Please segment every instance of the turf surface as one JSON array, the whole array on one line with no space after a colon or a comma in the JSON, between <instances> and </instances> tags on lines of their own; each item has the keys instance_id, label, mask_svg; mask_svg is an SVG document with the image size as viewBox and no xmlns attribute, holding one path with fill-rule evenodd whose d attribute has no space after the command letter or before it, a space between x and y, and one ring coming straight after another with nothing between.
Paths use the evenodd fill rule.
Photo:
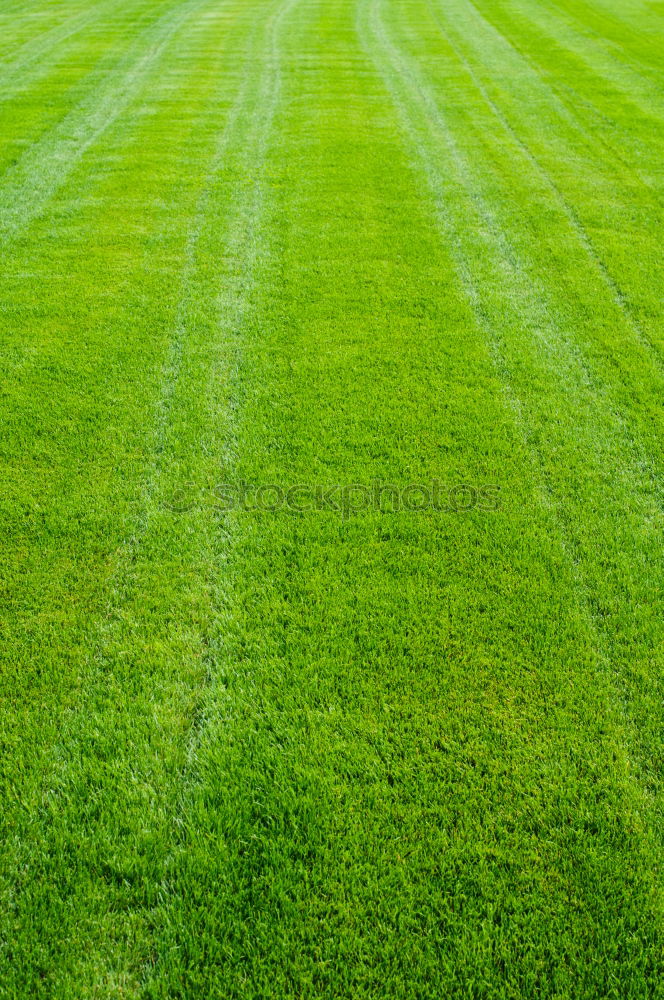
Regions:
<instances>
[{"instance_id":1,"label":"turf surface","mask_svg":"<svg viewBox=\"0 0 664 1000\"><path fill-rule=\"evenodd\" d=\"M0 891L0 998L275 998L571 998L655 998L662 993L662 771L664 344L660 251L664 206L664 6L641 0L5 0L0 3L0 133L2 580ZM421 485L441 498L423 511ZM276 492L300 486L287 505Z\"/></svg>"}]
</instances>

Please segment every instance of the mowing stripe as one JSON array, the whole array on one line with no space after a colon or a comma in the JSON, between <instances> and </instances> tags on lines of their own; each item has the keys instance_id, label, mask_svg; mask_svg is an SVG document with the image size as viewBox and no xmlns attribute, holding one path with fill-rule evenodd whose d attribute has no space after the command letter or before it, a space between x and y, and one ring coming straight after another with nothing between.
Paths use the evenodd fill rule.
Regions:
<instances>
[{"instance_id":1,"label":"mowing stripe","mask_svg":"<svg viewBox=\"0 0 664 1000\"><path fill-rule=\"evenodd\" d=\"M573 341L563 341L564 320L553 323L549 313L539 305L545 289L529 297L524 290L533 282L532 274L522 270L515 247L504 243L504 230L496 221L477 184L477 176L446 123L441 103L436 101L416 65L388 37L376 3L371 8L372 43L366 49L384 55L386 81L399 104L412 141L423 158L431 187L436 197L445 236L456 249L457 264L476 315L491 343L496 363L523 424L534 466L539 468L546 501L553 507L568 556L574 562L595 629L601 633L606 682L616 685L617 702L635 716L629 731L641 756L645 783L657 782L657 732L652 727L654 707L661 698L657 678L649 669L657 650L647 653L640 668L631 659L633 632L626 633L622 649L606 630L603 601L610 600L613 607L628 580L635 604L645 603L633 616L632 627L644 638L653 633L653 610L649 602L658 591L663 554L660 550L662 516L657 479L630 428L632 412L618 412L606 393L606 383L598 387ZM590 516L590 532L602 554L600 566L594 565L594 550L578 532L590 515L585 505L576 510L570 483L596 482L601 489L603 511ZM625 515L632 512L628 531L620 532L620 545L616 547L617 517ZM649 580L638 593L643 580L633 572L636 565L643 574L645 552L649 559ZM631 473L602 482L602 470L624 468ZM545 393L558 377L563 380L554 405ZM462 216L452 215L463 189L469 190ZM473 245L477 239L487 264L478 266L478 255ZM537 397L532 394L533 375L545 362L537 383ZM510 300L519 301L519 313L510 315ZM517 335L525 324L530 340ZM497 291L494 272L505 292ZM635 521L641 525L641 533L634 535ZM524 308L527 302L533 310L529 318ZM606 557L612 552L611 573ZM608 591L602 602L597 591ZM612 449L620 448L619 459ZM469 230L469 218L476 222Z\"/></svg>"},{"instance_id":2,"label":"mowing stripe","mask_svg":"<svg viewBox=\"0 0 664 1000\"><path fill-rule=\"evenodd\" d=\"M47 73L26 61L28 119L16 94L7 102L5 155L24 154L0 182L3 233L0 519L3 525L0 822L0 997L260 1000L506 998L652 1000L662 979L661 663L664 659L663 382L657 136L645 137L652 43L618 35L618 24L656 21L626 0L571 82L589 106L578 104L564 77L610 0L574 12L551 0L334 0L140 0L106 12L46 55ZM83 11L68 1L30 0L30 16L17 9L16 44ZM226 495L252 484L316 492L313 505L270 503L227 510ZM374 490L383 484L414 500L436 485L442 505L380 507ZM623 91L615 128L595 118ZM462 504L488 484L497 502ZM627 134L628 141L620 164L606 155Z\"/></svg>"},{"instance_id":3,"label":"mowing stripe","mask_svg":"<svg viewBox=\"0 0 664 1000\"><path fill-rule=\"evenodd\" d=\"M76 3L63 4L41 4L37 10L24 3L17 4L18 10L7 1L0 12L0 50L4 62L10 61L23 50L29 51L33 45L41 46L43 38L53 32L58 32L80 16Z\"/></svg>"},{"instance_id":4,"label":"mowing stripe","mask_svg":"<svg viewBox=\"0 0 664 1000\"><path fill-rule=\"evenodd\" d=\"M518 23L527 25L529 29L535 31L545 44L554 47L564 61L571 65L578 64L591 76L595 76L623 96L627 96L643 111L654 115L660 122L664 114L664 102L658 73L645 66L637 66L619 55L603 35L577 30L567 17L546 2L535 5L519 0L498 0L498 10L504 11ZM486 0L470 0L482 4Z\"/></svg>"},{"instance_id":5,"label":"mowing stripe","mask_svg":"<svg viewBox=\"0 0 664 1000\"><path fill-rule=\"evenodd\" d=\"M64 43L70 41L104 16L108 16L106 8L112 9L117 6L116 0L108 0L74 13L62 22L30 39L23 44L18 52L0 62L0 101L5 102L19 89L24 92L27 83L42 78L45 67L61 58L68 48Z\"/></svg>"},{"instance_id":6,"label":"mowing stripe","mask_svg":"<svg viewBox=\"0 0 664 1000\"><path fill-rule=\"evenodd\" d=\"M629 133L632 116L617 116L615 101L611 110L611 119L607 117L607 108L600 109L588 99L588 93L572 89L569 74L556 73L552 67L545 68L533 54L520 45L475 4L466 3L463 7L466 25L472 21L484 42L483 58L487 58L491 48L495 50L497 59L501 58L509 65L510 81L514 86L523 76L525 66L529 69L526 109L531 106L543 114L549 114L557 127L570 124L590 155L605 163L607 153L614 168L619 164L629 185L636 179L651 191L658 206L662 207L661 184L657 185L633 160L625 158L621 140L625 138L625 125ZM476 37L473 30L468 30L461 41L468 47L474 45ZM544 87L548 93L548 98L535 101L535 96ZM476 72L482 71L482 60L475 61ZM447 22L448 31L454 28L448 17ZM621 130L623 136L615 136Z\"/></svg>"},{"instance_id":7,"label":"mowing stripe","mask_svg":"<svg viewBox=\"0 0 664 1000\"><path fill-rule=\"evenodd\" d=\"M224 572L234 583L212 651L217 665L199 721L180 825L181 843L163 885L168 900L154 930L158 961L147 988L151 997L225 994L240 997L411 995L456 995L510 968L513 995L534 995L550 973L561 995L584 975L577 952L556 963L556 941L577 930L577 905L610 972L577 992L602 991L617 969L634 983L655 964L649 796L631 772L626 728L589 612L576 593L575 555L566 551L545 489L542 503L532 504L533 455L517 436L509 392L502 396L475 323L450 281L445 252L436 246L415 185L369 59L377 50L372 39L364 56L353 34L353 5L307 4L288 36L293 58L280 139L271 156L271 224L280 253L271 255L257 314L244 339L244 363L238 377L236 479L294 484L317 474L331 482L442 475L476 476L492 460L503 463L518 500L504 520L384 519L369 513L346 524L318 515L238 514ZM627 849L631 858L624 899L638 900L625 919L635 943L626 959L611 947L600 898L604 865L617 866ZM518 949L492 956L490 940L463 948L468 927L489 926L502 915L517 932ZM598 821L604 807L620 818L598 853L578 851L569 827ZM532 579L519 559L522 531L551 572ZM512 854L511 822L532 832L532 854ZM565 803L550 791L550 773L567 773L575 792ZM491 614L493 586L513 605L518 636L507 614ZM489 829L493 854L473 853ZM539 940L531 927L533 911L548 929ZM404 14L413 26L422 20L412 8ZM501 787L489 789L488 772Z\"/></svg>"},{"instance_id":8,"label":"mowing stripe","mask_svg":"<svg viewBox=\"0 0 664 1000\"><path fill-rule=\"evenodd\" d=\"M641 65L643 71L657 80L661 72L661 47L664 42L664 34L661 29L661 21L657 26L659 30L652 31L644 30L643 23L638 30L629 27L629 21L621 18L621 6L615 7L609 12L600 10L598 4L593 4L580 0L571 4L566 0L554 0L549 5L569 23L577 26L575 31L584 42L598 38L602 39L609 53L613 53L617 62L632 65L635 60Z\"/></svg>"},{"instance_id":9,"label":"mowing stripe","mask_svg":"<svg viewBox=\"0 0 664 1000\"><path fill-rule=\"evenodd\" d=\"M499 2L488 5L482 0L469 0L517 52L539 68L545 78L556 80L559 91L580 114L592 114L595 124L601 124L616 142L618 137L629 158L655 186L659 193L663 188L662 164L656 140L661 124L661 102L651 93L640 102L628 86L619 87L611 64L603 74L584 57L583 51L573 52L549 34L545 34L531 17L520 17Z\"/></svg>"},{"instance_id":10,"label":"mowing stripe","mask_svg":"<svg viewBox=\"0 0 664 1000\"><path fill-rule=\"evenodd\" d=\"M140 25L148 25L158 14L152 3L141 2L132 6L107 5L106 18L98 16L89 21L89 29L75 34L70 44L57 45L30 66L20 67L3 82L0 93L0 177L9 168L15 167L26 150L40 141L70 113L87 96L100 86ZM105 11L104 5L94 5L99 16ZM46 91L49 99L43 99Z\"/></svg>"},{"instance_id":11,"label":"mowing stripe","mask_svg":"<svg viewBox=\"0 0 664 1000\"><path fill-rule=\"evenodd\" d=\"M611 296L624 316L627 325L652 355L650 362L661 370L663 362L662 355L664 343L655 344L639 320L634 305L629 300L596 246L591 235L573 205L567 200L563 191L552 173L533 152L529 144L518 132L487 91L471 64L452 39L449 32L450 20L447 16L445 36L455 55L465 68L481 95L511 139L517 144L530 163L542 177L560 206L606 286ZM633 234L624 233L623 239L639 239L648 259L656 260L656 241L655 230L659 229L662 219L661 206L658 201L648 199L652 213L649 218L643 219L643 211L639 215L639 226L634 228ZM625 209L636 205L637 198L629 198L630 191L612 177L612 186L607 195L614 204L621 204L621 221L627 213ZM606 189L606 180L601 175L604 165L595 158L596 169L590 163L585 171L588 177L587 186L598 183L598 173ZM641 259L638 276L639 291L643 286L643 259ZM642 211L644 192L642 182L638 190L638 204ZM654 306L658 299L655 286L648 289L651 295L650 303ZM583 136L584 151L592 147L588 138ZM653 230L652 240L646 242L644 237L649 230ZM661 332L658 321L652 333L656 336ZM557 150L559 159L561 154L569 154L569 149ZM556 135L560 136L561 128L557 121ZM575 128L575 139L583 138L579 135L579 129ZM652 275L654 280L656 273L653 267Z\"/></svg>"},{"instance_id":12,"label":"mowing stripe","mask_svg":"<svg viewBox=\"0 0 664 1000\"><path fill-rule=\"evenodd\" d=\"M33 829L32 852L49 859L51 871L63 866L60 889L43 900L45 949L41 962L51 983L62 989L71 978L101 975L100 969L76 961L55 941L48 942L47 925L63 923L65 900L80 931L120 906L131 909L124 924L109 925L104 950L107 977L130 985L139 963L148 961L139 933L159 890L154 867L165 860L153 852L175 807L182 756L187 751L182 732L189 724L207 664L200 656L209 609L210 588L219 584L218 567L224 556L225 538L205 514L194 529L182 535L163 504L177 488L181 465L215 469L228 447L226 365L233 366L232 342L225 341L240 322L247 277L259 247L254 234L260 207L260 184L253 183L278 95L273 57L253 41L263 32L257 10L240 7L243 33L248 36L236 56L239 93L230 111L212 157L183 254L182 288L170 348L163 365L150 460L131 534L114 557L114 574L104 582L105 607L87 638L91 658L80 678L81 689L60 730L32 782L23 779L9 847L17 856L4 867L16 871L23 849L19 830L30 814L30 802L43 797L47 804L39 831ZM115 815L123 816L129 841L126 856L110 861L109 842L98 834L74 847L71 831L90 820L90 808L99 809L98 824L109 818L113 837ZM171 606L164 622L148 621L138 609L146 588L154 590L154 571L161 564L176 576L166 599ZM67 874L71 849L93 873L93 890L78 898ZM126 769L126 782L102 803L93 792L111 759L114 774ZM146 802L142 795L135 802L129 790L138 767L151 771L150 823L146 825ZM15 930L23 922L23 905L31 905L18 894L8 908ZM154 760L154 718L162 719L162 757ZM124 933L134 936L140 949L130 963L124 949ZM151 657L145 648L145 629L150 627L155 648L154 675L150 674ZM289 7L280 4L266 31L268 39ZM194 572L212 576L191 592ZM214 287L222 280L218 266L224 265L223 299ZM202 314L196 292L211 304ZM207 115L215 114L215 99L208 97ZM201 417L196 411L202 395L207 401ZM252 70L266 66L259 79Z\"/></svg>"},{"instance_id":13,"label":"mowing stripe","mask_svg":"<svg viewBox=\"0 0 664 1000\"><path fill-rule=\"evenodd\" d=\"M188 3L177 2L139 37L113 70L104 76L104 83L93 90L90 97L84 100L40 140L28 148L17 163L0 178L0 244L6 244L20 234L43 210L75 165L144 88L158 61L162 59L172 38L192 14L205 4L205 0L189 0Z\"/></svg>"}]
</instances>

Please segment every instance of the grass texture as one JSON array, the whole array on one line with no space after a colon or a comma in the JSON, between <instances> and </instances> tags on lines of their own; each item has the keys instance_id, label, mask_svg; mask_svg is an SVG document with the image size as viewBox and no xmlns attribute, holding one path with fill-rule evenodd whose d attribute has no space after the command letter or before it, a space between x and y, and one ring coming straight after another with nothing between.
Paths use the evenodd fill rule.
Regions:
<instances>
[{"instance_id":1,"label":"grass texture","mask_svg":"<svg viewBox=\"0 0 664 1000\"><path fill-rule=\"evenodd\" d=\"M0 17L1 460L2 597L0 883L0 996L5 1000L116 998L151 1000L554 1000L641 1000L663 996L662 851L664 340L660 251L664 218L664 6L641 0L1 0ZM227 509L223 484L319 488L438 483L444 491L491 489L495 502L419 510L354 503Z\"/></svg>"}]
</instances>

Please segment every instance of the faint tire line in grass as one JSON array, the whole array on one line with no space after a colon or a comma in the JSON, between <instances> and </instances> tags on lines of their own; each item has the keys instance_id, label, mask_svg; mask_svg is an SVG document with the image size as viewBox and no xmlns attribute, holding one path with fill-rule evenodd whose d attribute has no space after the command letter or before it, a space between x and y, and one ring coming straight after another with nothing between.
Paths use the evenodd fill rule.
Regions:
<instances>
[{"instance_id":1,"label":"faint tire line in grass","mask_svg":"<svg viewBox=\"0 0 664 1000\"><path fill-rule=\"evenodd\" d=\"M564 116L581 131L585 132L585 126L577 111L578 103L572 103L565 95L565 89L571 93L576 94L571 88L562 89L553 82L550 77L545 75L532 56L499 28L483 11L474 0L467 0L484 23L530 70L539 80L544 87L549 90L561 106ZM593 136L613 158L619 161L625 170L639 182L649 193L660 209L664 206L664 201L660 193L636 166L627 162L619 150L602 135L592 132ZM582 101L590 107L595 118L602 117L600 110L585 97ZM588 142L588 147L592 152L592 146Z\"/></svg>"},{"instance_id":2,"label":"faint tire line in grass","mask_svg":"<svg viewBox=\"0 0 664 1000\"><path fill-rule=\"evenodd\" d=\"M55 749L60 758L56 763L58 767L73 761L78 764L80 760L80 746L76 747L77 739L80 745L80 731L85 728L81 723L81 713L91 705L84 703L81 707L79 714L71 713L62 728L62 737ZM103 673L96 664L94 668L98 671L99 690L103 690L105 683L105 678ZM74 810L65 801L63 811L63 817L70 815ZM72 840L76 831L74 825L67 831ZM237 115L241 115L242 107L242 101L235 110ZM251 53L245 53L246 61L250 62ZM35 842L38 843L39 839L37 831L35 831ZM250 73L244 74L248 81L252 78ZM43 779L45 786L49 778L45 774ZM62 825L62 817L58 822ZM80 801L76 804L81 805Z\"/></svg>"},{"instance_id":3,"label":"faint tire line in grass","mask_svg":"<svg viewBox=\"0 0 664 1000\"><path fill-rule=\"evenodd\" d=\"M160 55L172 36L184 23L190 7L202 6L211 0L188 0L179 16L175 16L182 5L176 0L170 0L172 5L168 10L168 14L152 22L147 30L140 35L134 46L138 45L145 35L149 36L166 20L167 35L158 46L158 53L152 53L145 69L149 72L151 59L156 55ZM62 187L74 165L102 132L113 125L125 108L118 105L106 121L98 134L85 144L85 149L78 151L74 150L73 162L69 162L69 169L58 173L53 179L52 188L47 193L42 209L46 209L49 201ZM53 132L57 132L64 127L71 116L77 117L81 107L85 107L90 98L86 96L64 119L56 123L46 134L46 140ZM4 197L3 188L4 176L0 175L0 248L3 244L3 203ZM31 212L33 206L29 205L25 225L29 226L39 218L40 211ZM38 167L40 161L39 151L41 140L28 150ZM14 238L20 238L23 227L19 221L16 231L13 231L6 242L11 247ZM29 355L25 354L19 365L13 367L12 376L29 363ZM94 82L96 78L96 70L90 76L90 88L94 94ZM116 65L123 66L126 59L121 55ZM151 20L150 15L139 19L139 24L146 20ZM169 30L169 23L175 17L176 22ZM10 258L9 251L5 248L4 253ZM9 207L11 198L6 200ZM132 99L130 94L127 103Z\"/></svg>"},{"instance_id":4,"label":"faint tire line in grass","mask_svg":"<svg viewBox=\"0 0 664 1000\"><path fill-rule=\"evenodd\" d=\"M553 7L565 18L571 23L576 23L587 34L591 37L601 37L618 54L618 61L624 62L634 57L640 63L648 74L661 72L661 51L646 56L643 52L634 52L633 40L640 40L627 21L618 22L613 20L608 10L596 9L594 12L592 6L582 0L576 0L571 7L554 0ZM624 33L619 41L615 36L615 31L610 36L604 28L612 23L614 27L622 28ZM595 25L587 23L579 14L582 9L591 17L595 13ZM647 33L643 32L641 40L647 43L651 40ZM626 35L630 36L632 43L630 48L626 43ZM598 20L603 28L597 27Z\"/></svg>"},{"instance_id":5,"label":"faint tire line in grass","mask_svg":"<svg viewBox=\"0 0 664 1000\"><path fill-rule=\"evenodd\" d=\"M126 42L141 26L156 21L157 10L147 11L144 1L139 0L131 7L117 7L113 0L102 0L108 7L107 16L88 21L89 32L80 32L71 45L56 49L25 72L17 75L16 85L3 87L0 95L0 191L6 176L20 164L21 159L30 149L48 138L62 123L90 94L102 86L127 47ZM48 101L42 104L42 95L52 81L57 96L53 107ZM26 101L30 113L17 121L16 111ZM164 7L168 1L158 0ZM0 199L0 218L2 213L2 204ZM64 80L66 84L58 91Z\"/></svg>"},{"instance_id":6,"label":"faint tire line in grass","mask_svg":"<svg viewBox=\"0 0 664 1000\"><path fill-rule=\"evenodd\" d=\"M467 159L461 151L446 122L444 112L430 88L420 79L415 79L415 71L404 62L408 57L398 51L392 42L383 34L384 44L388 46L399 66L399 77L408 83L420 106L425 127L430 134L443 134L457 173L466 189L470 192L466 168ZM642 440L642 429L635 431L627 415L621 412L612 398L612 387L605 380L602 384L602 391L606 396L608 416L623 432L625 442L635 454L635 465L648 470L647 490L652 497L658 514L664 513L664 496L659 485L659 471L657 460L646 450ZM497 253L505 260L523 286L532 282L532 275L526 271L519 258L519 254L512 248L483 195L472 191L469 196L497 248ZM593 381L588 361L575 342L565 340L571 359L580 366L589 384ZM534 325L553 329L554 322L547 304L531 308L537 310ZM428 165L430 185L434 194L446 188L432 158ZM470 273L466 271L468 288L476 285ZM542 297L547 293L541 281L538 291ZM457 245L457 258L464 255L463 250ZM560 339L559 331L555 330L556 336Z\"/></svg>"},{"instance_id":7,"label":"faint tire line in grass","mask_svg":"<svg viewBox=\"0 0 664 1000\"><path fill-rule=\"evenodd\" d=\"M253 192L248 201L237 200L238 210L231 225L231 234L226 243L229 252L226 256L234 261L236 278L216 306L220 326L228 331L241 329L247 303L241 292L248 281L252 283L259 256L266 253L259 230L262 213L263 187L261 180L272 125L281 97L280 59L278 37L282 25L300 0L277 0L277 12L270 25L266 44L268 57L261 60L262 72L249 132L249 144L245 141L245 159L254 176ZM197 750L208 722L206 704L214 693L214 679L217 656L212 647L223 648L224 638L209 633L203 637L205 649L206 683L201 693L190 731L185 758L179 778L181 790L173 818L173 839L170 856L164 860L164 879L173 883L173 870L180 850L186 850L186 844L178 845L182 827L182 816L187 810L192 774L195 770ZM217 621L212 627L213 632L219 632L220 610L232 603L232 596L218 574L212 584ZM227 516L215 513L216 533L222 548L233 547L233 529ZM142 978L143 988L148 990L161 958L158 952L155 962L145 965ZM178 897L172 883L169 891L165 893L161 916L155 920L155 927L163 921L169 907L169 896ZM233 427L231 423L224 448L233 450ZM237 367L239 346L236 350L232 367Z\"/></svg>"},{"instance_id":8,"label":"faint tire line in grass","mask_svg":"<svg viewBox=\"0 0 664 1000\"><path fill-rule=\"evenodd\" d=\"M141 35L134 54L123 58L100 92L97 88L36 144L28 149L15 166L9 169L0 180L0 246L5 246L18 236L34 219L41 215L51 198L62 184L74 165L103 134L135 97L155 62L163 56L172 37L182 26L193 10L204 5L210 0L189 0L183 4L177 2Z\"/></svg>"},{"instance_id":9,"label":"faint tire line in grass","mask_svg":"<svg viewBox=\"0 0 664 1000\"><path fill-rule=\"evenodd\" d=\"M534 55L529 54L523 46L512 38L503 27L499 26L489 15L481 4L481 0L467 0L481 17L505 43L510 48L517 53L520 57L558 98L565 106L570 114L578 118L574 109L570 109L568 100L564 98L561 88L553 83L543 71L542 67L536 60ZM585 63L585 71L587 75L597 80L603 80L605 84L607 78L597 73L590 64ZM644 184L656 193L657 200L661 202L661 195L657 189L637 171L637 175ZM652 120L649 110L635 104L634 106L645 119L652 125ZM612 145L602 138L602 143L615 155L619 155L614 149ZM632 94L626 90L616 87L623 95L627 99L631 100ZM602 113L596 104L592 102L598 115ZM538 27L533 24L531 31L536 32ZM570 52L570 58L577 58L575 53ZM612 85L615 81L609 80Z\"/></svg>"},{"instance_id":10,"label":"faint tire line in grass","mask_svg":"<svg viewBox=\"0 0 664 1000\"><path fill-rule=\"evenodd\" d=\"M440 108L427 106L431 96L423 93L414 80L409 79L409 71L403 66L401 53L387 36L379 11L379 0L367 0L359 10L369 10L367 22L375 40L379 40L379 46L366 45L367 51L377 53L381 47L386 61L384 66L377 62L386 84L403 116L404 128L422 164L436 203L439 207L439 219L445 234L451 241L462 281L478 323L488 338L496 367L513 410L519 415L521 431L525 445L532 456L545 504L551 512L567 559L578 582L581 600L595 637L595 645L615 690L620 692L621 718L626 722L628 717L624 683L615 673L606 645L606 637L591 607L588 587L572 553L573 539L569 529L560 518L552 489L542 472L542 458L539 451L532 443L523 418L523 405L510 383L509 368L484 314L474 280L465 261L464 251L456 243L452 233L453 226L441 205L440 191L445 187L434 155L429 153L405 103L390 76L390 72L409 88L411 102L420 104L420 112L431 129L431 114L441 115ZM642 790L632 774L628 779L645 803ZM607 698L606 703L608 714L614 714L612 704ZM626 756L622 752L623 772L627 777ZM626 733L623 723L620 727Z\"/></svg>"},{"instance_id":11,"label":"faint tire line in grass","mask_svg":"<svg viewBox=\"0 0 664 1000\"><path fill-rule=\"evenodd\" d=\"M664 99L658 84L652 77L652 73L639 71L616 57L616 53L607 51L602 39L596 33L591 37L581 38L578 32L559 14L552 10L547 11L545 4L528 4L519 8L517 0L511 6L512 21L518 20L529 26L529 30L538 35L544 45L556 45L570 59L583 66L588 74L612 86L622 95L628 98L645 115L651 114L660 121L664 116ZM468 0L475 8L480 0ZM498 10L504 9L498 1ZM554 37L555 26L559 29Z\"/></svg>"},{"instance_id":12,"label":"faint tire line in grass","mask_svg":"<svg viewBox=\"0 0 664 1000\"><path fill-rule=\"evenodd\" d=\"M466 70L483 99L501 125L529 162L544 180L556 199L592 263L598 271L602 279L632 332L648 353L654 366L659 370L660 375L664 373L664 358L657 346L648 335L636 316L629 298L624 292L599 253L576 211L569 203L558 184L546 168L531 150L527 142L521 138L506 116L489 95L468 60L452 40L449 33L445 32L445 37L450 47ZM440 25L440 20L437 13L437 8L428 0L430 7Z\"/></svg>"},{"instance_id":13,"label":"faint tire line in grass","mask_svg":"<svg viewBox=\"0 0 664 1000\"><path fill-rule=\"evenodd\" d=\"M63 44L69 41L98 20L106 8L114 8L119 6L118 0L104 0L89 9L84 9L65 23L51 29L43 36L30 40L22 48L29 50L24 56L0 62L0 105L6 103L18 88L25 92L26 84L42 77L49 67L49 62L43 57L57 49L51 56L54 62L63 56ZM15 80L15 87L8 86ZM71 26L70 21L76 22Z\"/></svg>"},{"instance_id":14,"label":"faint tire line in grass","mask_svg":"<svg viewBox=\"0 0 664 1000\"><path fill-rule=\"evenodd\" d=\"M219 144L208 176L213 178L216 169L221 165L230 143L242 142L242 131L254 123L249 147L244 157L247 169L260 171L260 159L264 156L268 130L278 102L279 94L274 86L275 78L270 64L257 94L251 98L257 112L253 116L247 112L247 99L253 80L251 72L245 74L240 93L231 112L231 118ZM167 444L166 429L181 360L182 344L182 327L187 307L181 303L175 341L171 344L171 355L166 368L166 391L160 405L161 410L155 449L155 466L147 484L143 502L144 517L130 537L120 561L123 566L133 560L150 528L151 510L159 491L161 474L166 465L163 450ZM234 233L229 242L222 236L222 244L230 249L230 256L236 261L237 283L226 295L232 314L224 320L224 327L236 326L245 304L241 294L248 270L247 261L254 264L260 251L260 243L254 237L260 211L261 188L255 184L246 206L242 199L238 199L239 208L231 228ZM206 220L206 209L209 203L211 183L209 179L200 199L195 224L187 245L184 284L196 274L196 252L201 230ZM77 712L67 719L57 750L63 761L78 757L76 746L80 713L94 707L85 697ZM98 653L103 663L114 643L113 634L107 637ZM110 599L109 606L123 604L119 597L125 584L120 570L120 581L116 586L116 597ZM103 669L95 663L94 670L99 680L99 697L103 698ZM244 60L247 65L260 65L255 52L250 48ZM77 803L73 805L66 803L63 818L74 813ZM281 17L291 8L289 4L276 6ZM183 302L187 301L188 294L185 287ZM239 136L233 131L240 128Z\"/></svg>"}]
</instances>

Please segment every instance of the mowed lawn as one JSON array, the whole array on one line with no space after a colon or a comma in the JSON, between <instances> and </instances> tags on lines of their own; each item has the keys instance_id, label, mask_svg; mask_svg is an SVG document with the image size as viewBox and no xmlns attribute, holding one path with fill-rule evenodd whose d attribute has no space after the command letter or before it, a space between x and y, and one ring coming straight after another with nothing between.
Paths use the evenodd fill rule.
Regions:
<instances>
[{"instance_id":1,"label":"mowed lawn","mask_svg":"<svg viewBox=\"0 0 664 1000\"><path fill-rule=\"evenodd\" d=\"M664 996L662 804L664 620L664 277L664 5L638 0L0 0L1 639L0 998L200 1000L642 1000Z\"/></svg>"}]
</instances>

